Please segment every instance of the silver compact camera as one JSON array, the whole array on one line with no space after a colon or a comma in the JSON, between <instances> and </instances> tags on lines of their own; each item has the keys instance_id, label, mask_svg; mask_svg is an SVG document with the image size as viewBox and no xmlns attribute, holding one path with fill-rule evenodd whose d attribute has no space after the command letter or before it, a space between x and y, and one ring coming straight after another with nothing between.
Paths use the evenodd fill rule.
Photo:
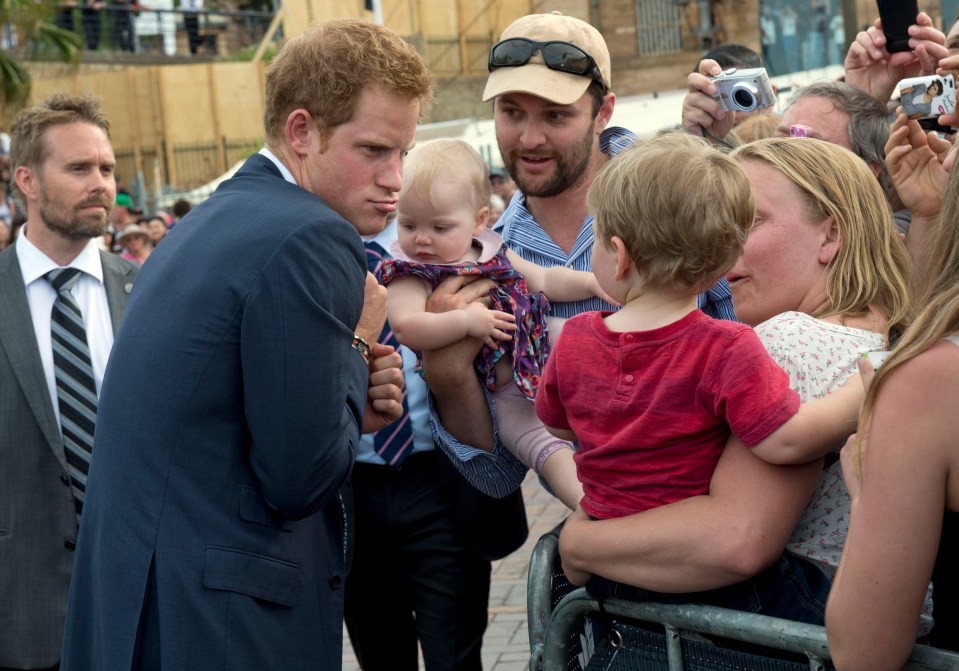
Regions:
<instances>
[{"instance_id":1,"label":"silver compact camera","mask_svg":"<svg viewBox=\"0 0 959 671\"><path fill-rule=\"evenodd\" d=\"M709 78L717 85L717 93L713 96L720 104L724 110L731 111L751 112L757 109L767 108L775 105L776 99L765 68L739 69L730 67L719 75Z\"/></svg>"}]
</instances>

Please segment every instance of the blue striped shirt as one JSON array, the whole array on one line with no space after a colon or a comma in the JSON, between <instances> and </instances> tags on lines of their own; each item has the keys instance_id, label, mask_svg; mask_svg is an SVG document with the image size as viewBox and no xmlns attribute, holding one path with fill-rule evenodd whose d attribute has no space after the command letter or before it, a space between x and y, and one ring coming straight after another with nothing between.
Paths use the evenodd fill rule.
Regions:
<instances>
[{"instance_id":1,"label":"blue striped shirt","mask_svg":"<svg viewBox=\"0 0 959 671\"><path fill-rule=\"evenodd\" d=\"M488 452L461 443L448 433L440 422L431 394L429 398L430 417L435 441L449 456L454 466L473 486L491 496L503 497L519 487L525 477L527 469L499 441L496 422L495 407L490 392L484 388L493 422L496 441L493 451ZM569 254L557 245L535 220L525 205L525 199L521 192L517 191L495 227L509 247L523 258L544 267L562 265L579 271L591 271L592 248L594 243L593 216L588 214ZM719 283L697 298L699 307L710 317L735 320L730 287L723 278ZM603 153L611 157L620 151L633 145L638 139L634 133L623 128L613 127L605 130L600 136L600 147ZM568 318L585 311L617 309L597 297L583 301L569 302L551 302L550 316Z\"/></svg>"}]
</instances>

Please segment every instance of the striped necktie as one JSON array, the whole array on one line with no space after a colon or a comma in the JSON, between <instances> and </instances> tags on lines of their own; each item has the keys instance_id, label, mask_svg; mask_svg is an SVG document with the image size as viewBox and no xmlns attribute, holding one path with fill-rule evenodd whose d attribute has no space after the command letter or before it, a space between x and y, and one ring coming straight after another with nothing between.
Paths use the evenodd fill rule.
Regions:
<instances>
[{"instance_id":1,"label":"striped necktie","mask_svg":"<svg viewBox=\"0 0 959 671\"><path fill-rule=\"evenodd\" d=\"M399 420L383 429L373 434L375 452L384 459L389 466L397 468L413 449L413 437L408 404L404 389L403 408L403 413ZM381 273L382 263L386 255L384 248L374 241L366 241L365 244L369 271L379 279ZM398 350L401 346L396 339L388 322L386 322L378 342L392 346Z\"/></svg>"},{"instance_id":2,"label":"striped necktie","mask_svg":"<svg viewBox=\"0 0 959 671\"><path fill-rule=\"evenodd\" d=\"M92 451L97 405L97 396L83 316L71 290L80 278L81 271L75 268L61 268L48 272L45 276L57 293L51 315L51 333L54 367L62 436L78 521L82 510Z\"/></svg>"}]
</instances>

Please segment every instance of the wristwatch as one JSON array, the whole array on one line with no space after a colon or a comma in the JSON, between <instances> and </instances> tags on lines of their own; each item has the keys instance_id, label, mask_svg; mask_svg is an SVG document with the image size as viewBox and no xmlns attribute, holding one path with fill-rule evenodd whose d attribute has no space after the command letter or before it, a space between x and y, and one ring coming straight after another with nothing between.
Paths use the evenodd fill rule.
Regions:
<instances>
[{"instance_id":1,"label":"wristwatch","mask_svg":"<svg viewBox=\"0 0 959 671\"><path fill-rule=\"evenodd\" d=\"M353 339L352 346L363 358L365 362L369 365L372 359L372 351L370 345L362 338L358 335L355 334Z\"/></svg>"}]
</instances>

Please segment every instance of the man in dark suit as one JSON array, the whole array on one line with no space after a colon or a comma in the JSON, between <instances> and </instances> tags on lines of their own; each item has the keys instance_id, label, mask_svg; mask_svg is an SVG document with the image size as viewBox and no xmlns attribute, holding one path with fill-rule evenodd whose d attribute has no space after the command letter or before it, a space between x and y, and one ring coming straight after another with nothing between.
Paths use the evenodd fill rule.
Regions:
<instances>
[{"instance_id":1,"label":"man in dark suit","mask_svg":"<svg viewBox=\"0 0 959 671\"><path fill-rule=\"evenodd\" d=\"M348 477L361 433L382 428L402 414L402 360L390 347L374 345L385 318L385 291L368 272L361 237L381 231L395 206L404 156L412 143L422 105L432 98L432 80L416 51L392 31L363 20L330 21L288 41L266 72L266 147L185 218L155 251L141 273L104 382L92 469L69 604L62 669L338 669L342 660L343 584L349 547L339 490Z\"/></svg>"},{"instance_id":2,"label":"man in dark suit","mask_svg":"<svg viewBox=\"0 0 959 671\"><path fill-rule=\"evenodd\" d=\"M82 316L83 331L91 382L97 389L138 268L132 264L99 250L94 239L105 232L115 197L114 158L106 120L100 112L97 99L59 95L20 114L11 131L11 160L15 192L28 220L16 243L0 255L0 524L0 668L34 669L55 668L58 663L85 478L83 459L74 449L69 428L61 432L61 419L70 417L60 404L52 315L59 296L50 275L65 268L76 277L67 290Z\"/></svg>"}]
</instances>

